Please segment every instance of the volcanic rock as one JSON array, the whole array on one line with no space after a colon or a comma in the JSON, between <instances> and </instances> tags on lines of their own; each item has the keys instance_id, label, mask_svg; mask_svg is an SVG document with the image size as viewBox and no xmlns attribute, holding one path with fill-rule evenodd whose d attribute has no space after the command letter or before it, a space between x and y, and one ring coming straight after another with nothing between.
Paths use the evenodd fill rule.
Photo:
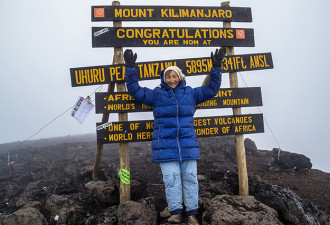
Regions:
<instances>
[{"instance_id":1,"label":"volcanic rock","mask_svg":"<svg viewBox=\"0 0 330 225\"><path fill-rule=\"evenodd\" d=\"M120 204L117 211L118 225L130 224L139 225L156 225L157 223L157 212L154 205L150 202L153 200L147 199L143 199L138 202L130 201L125 202Z\"/></svg>"},{"instance_id":2,"label":"volcanic rock","mask_svg":"<svg viewBox=\"0 0 330 225\"><path fill-rule=\"evenodd\" d=\"M119 202L119 191L118 187L115 183L115 182L110 180L108 181L100 181L100 180L96 182L92 181L91 181L84 185L87 189L90 196L95 198L98 201L103 204L112 205L118 204Z\"/></svg>"},{"instance_id":3,"label":"volcanic rock","mask_svg":"<svg viewBox=\"0 0 330 225\"><path fill-rule=\"evenodd\" d=\"M272 164L273 165L278 166L280 170L294 171L298 171L305 168L310 169L312 168L312 163L311 163L309 158L301 154L293 153L285 151L283 151L275 147L272 151L274 160Z\"/></svg>"},{"instance_id":4,"label":"volcanic rock","mask_svg":"<svg viewBox=\"0 0 330 225\"><path fill-rule=\"evenodd\" d=\"M254 195L258 200L265 204L274 209L278 212L280 220L286 224L300 224L317 225L319 224L318 217L318 210L312 202L305 200L301 199L298 195L291 191L285 188L265 183L258 183L258 187L255 189L255 193L249 193Z\"/></svg>"},{"instance_id":5,"label":"volcanic rock","mask_svg":"<svg viewBox=\"0 0 330 225\"><path fill-rule=\"evenodd\" d=\"M273 209L265 205L258 201L252 196L246 196L248 197L239 196L219 195L204 203L205 211L203 214L203 225L233 225L237 224L252 225L258 224L277 225L282 225L278 218L277 212Z\"/></svg>"},{"instance_id":6,"label":"volcanic rock","mask_svg":"<svg viewBox=\"0 0 330 225\"><path fill-rule=\"evenodd\" d=\"M21 224L28 223L33 224L54 225L65 224L83 225L150 224L168 224L166 212L163 211L166 206L165 189L159 164L152 162L150 142L130 143L131 201L119 205L119 181L118 172L120 168L118 149L118 144L104 145L101 164L97 182L92 181L92 168L96 146L96 135L88 139L84 137L75 141L66 142L67 139L51 139L49 146L46 140L38 141L27 141L27 147L16 148L14 144L0 145L0 171L0 224L9 224L16 220ZM199 198L200 210L196 216L200 223L211 224L221 218L214 219L213 215L218 215L217 206L212 203L216 198L227 209L226 224L237 224L242 217L254 218L256 224L271 224L274 217L281 223L291 225L312 224L329 225L330 200L329 195L330 186L328 173L310 168L309 159L302 156L298 161L306 162L302 164L288 160L299 156L281 151L279 160L275 163L278 151L257 150L252 140L245 139L247 164L249 175L249 190L251 201L247 203L238 197L238 181L236 159L235 140L233 136L213 137L199 139L201 158L198 162ZM7 163L9 150L11 155L11 160L15 161L10 174ZM277 212L277 217L264 208L262 204L272 208ZM229 214L231 209L238 215L233 217ZM284 161L289 161L281 165L282 155ZM226 196L221 202L219 196ZM206 182L206 173L210 180ZM260 222L260 215L264 215ZM265 167L270 162L270 167ZM251 208L254 203L256 208Z\"/></svg>"},{"instance_id":7,"label":"volcanic rock","mask_svg":"<svg viewBox=\"0 0 330 225\"><path fill-rule=\"evenodd\" d=\"M84 225L93 225L97 224L104 225L112 225L117 224L117 212L118 206L110 206L103 211L95 215L90 215L90 217L86 219Z\"/></svg>"},{"instance_id":8,"label":"volcanic rock","mask_svg":"<svg viewBox=\"0 0 330 225\"><path fill-rule=\"evenodd\" d=\"M246 154L256 154L257 152L257 147L255 143L255 142L248 138L245 138L244 143Z\"/></svg>"},{"instance_id":9,"label":"volcanic rock","mask_svg":"<svg viewBox=\"0 0 330 225\"><path fill-rule=\"evenodd\" d=\"M28 204L22 208L16 211L12 214L6 215L3 219L1 224L4 225L18 225L16 224L25 225L31 224L36 225L44 225L46 222L46 220L42 213L37 209L36 205L40 205L40 203L36 203L38 204Z\"/></svg>"},{"instance_id":10,"label":"volcanic rock","mask_svg":"<svg viewBox=\"0 0 330 225\"><path fill-rule=\"evenodd\" d=\"M48 209L51 213L50 212L50 217L54 220L58 221L57 222L56 224L82 224L86 216L86 212L84 208L83 202L79 195L78 194L74 195L57 195L53 194L47 199L46 204L46 209Z\"/></svg>"}]
</instances>

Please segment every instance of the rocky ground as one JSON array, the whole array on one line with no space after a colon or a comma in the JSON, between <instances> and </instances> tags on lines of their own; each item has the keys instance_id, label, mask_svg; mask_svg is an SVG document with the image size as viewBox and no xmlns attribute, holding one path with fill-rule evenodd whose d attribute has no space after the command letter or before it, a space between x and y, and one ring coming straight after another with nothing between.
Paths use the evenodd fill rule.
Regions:
<instances>
[{"instance_id":1,"label":"rocky ground","mask_svg":"<svg viewBox=\"0 0 330 225\"><path fill-rule=\"evenodd\" d=\"M104 145L101 169L98 182L93 182L91 178L96 146L96 138L93 134L31 141L23 143L10 143L0 145L0 224L167 224L167 218L166 203L161 173L159 165L151 161L151 147L149 142L130 143L131 181L131 196L132 200L123 204L119 204L119 180L118 176L119 164L118 144ZM312 165L309 159L305 156L274 149L270 151L258 150L253 141L246 139L245 141L249 179L250 197L238 197L238 184L234 141L233 137L200 138L201 159L198 163L198 176L200 187L200 209L197 217L201 224L330 224L330 174L317 170L311 169ZM8 151L12 162L12 175L9 174L8 159ZM210 173L210 183L205 182L205 173Z\"/></svg>"}]
</instances>

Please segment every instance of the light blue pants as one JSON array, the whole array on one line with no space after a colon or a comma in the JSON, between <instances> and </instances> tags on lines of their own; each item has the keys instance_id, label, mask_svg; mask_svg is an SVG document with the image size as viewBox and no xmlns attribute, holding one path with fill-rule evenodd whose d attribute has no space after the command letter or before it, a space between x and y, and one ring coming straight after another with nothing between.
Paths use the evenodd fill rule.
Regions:
<instances>
[{"instance_id":1,"label":"light blue pants","mask_svg":"<svg viewBox=\"0 0 330 225\"><path fill-rule=\"evenodd\" d=\"M198 210L198 192L197 169L197 160L187 160L182 162L177 161L160 163L161 168L163 175L163 180L165 184L166 199L168 204L168 209L172 215L179 214L183 213L183 202L186 208L185 210L187 215L192 215L197 214Z\"/></svg>"}]
</instances>

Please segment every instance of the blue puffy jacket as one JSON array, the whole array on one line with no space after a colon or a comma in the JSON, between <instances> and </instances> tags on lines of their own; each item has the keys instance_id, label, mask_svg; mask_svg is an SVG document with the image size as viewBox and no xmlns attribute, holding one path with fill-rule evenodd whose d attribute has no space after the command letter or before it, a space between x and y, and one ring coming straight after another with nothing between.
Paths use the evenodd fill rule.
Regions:
<instances>
[{"instance_id":1,"label":"blue puffy jacket","mask_svg":"<svg viewBox=\"0 0 330 225\"><path fill-rule=\"evenodd\" d=\"M161 81L161 85L152 90L148 88L140 87L138 83L138 76L135 68L126 67L125 74L125 78L129 94L136 100L148 106L153 106L154 124L152 143L152 157L154 162L179 161L195 159L199 159L199 146L196 134L194 128L194 120L195 106L210 99L216 95L220 87L221 81L221 67L215 67L211 69L209 85L195 88L186 85L186 81L182 80L176 88L174 93L171 87L165 84L163 77L164 70L160 74Z\"/></svg>"}]
</instances>

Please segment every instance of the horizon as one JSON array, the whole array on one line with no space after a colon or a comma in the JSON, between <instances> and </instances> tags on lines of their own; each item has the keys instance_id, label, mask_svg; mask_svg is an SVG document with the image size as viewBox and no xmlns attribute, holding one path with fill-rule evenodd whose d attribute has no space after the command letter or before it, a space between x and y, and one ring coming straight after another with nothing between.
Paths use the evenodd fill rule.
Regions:
<instances>
[{"instance_id":1,"label":"horizon","mask_svg":"<svg viewBox=\"0 0 330 225\"><path fill-rule=\"evenodd\" d=\"M55 141L61 141L59 140L54 140L57 139L65 139L67 140L62 143L69 143L71 139L76 142L74 139L80 139L85 136L86 136L90 137L95 136L95 140L92 140L96 142L97 142L96 137L96 133L88 133L84 134L79 134L62 136L45 138L26 140L28 141L20 141L4 143L0 143L0 151L3 150L10 152L13 148L19 150L23 150L28 147L33 147L33 144L39 144L35 142L42 141L50 141L48 142ZM314 165L313 161L308 157L309 158L311 163L312 163L312 167L311 169L321 170L323 172L330 173L330 171L326 171L318 168L315 168ZM264 151L271 151L274 149L259 149L257 145L257 150ZM10 145L6 148L5 146L2 150L1 147L5 145ZM116 145L119 143L112 143L112 145ZM252 138L248 138L250 139L256 144ZM87 140L83 142L90 142L90 140ZM95 145L95 151L96 153L96 149L97 145ZM281 151L284 151L289 152L285 150L281 149ZM45 146L49 146L46 143ZM151 142L149 141L144 141L147 142ZM137 143L135 142L130 142L133 143ZM22 143L26 143L25 145ZM226 137L225 136L222 136L222 137ZM227 137L229 137L230 136L226 136ZM292 152L290 152L290 153L294 153ZM199 137L202 138L204 137ZM27 146L30 145L32 146Z\"/></svg>"},{"instance_id":2,"label":"horizon","mask_svg":"<svg viewBox=\"0 0 330 225\"><path fill-rule=\"evenodd\" d=\"M37 133L32 140L78 134L95 133L95 124L101 121L101 115L92 112L82 125L70 116L70 112L65 113L39 133L40 129L66 110L70 110L79 96L85 97L96 91L106 91L105 84L98 90L99 86L71 87L70 68L112 64L113 48L92 48L91 28L95 27L112 26L112 22L91 22L91 6L112 4L108 1L98 0L94 2L73 0L68 2L63 0L49 2L34 0L22 2L3 0L0 4L0 25L2 29L0 36L0 52L2 87L0 91L1 112L0 121L1 128L0 143L4 143L22 141ZM323 171L330 171L328 144L327 140L330 121L326 114L330 108L328 103L330 76L328 76L328 53L330 49L330 29L328 25L330 1L318 0L312 4L308 0L278 1L268 1L258 0L251 2L240 0L231 0L231 7L250 7L252 11L252 22L232 22L232 28L254 28L255 47L235 47L235 55L271 52L273 60L274 69L238 73L239 87L261 87L263 106L242 108L242 114L263 113L266 120L264 133L246 135L243 137L252 139L259 149L281 148L281 150L302 154L311 159L314 167ZM132 50L138 54L137 62L186 58L209 57L216 47L187 47L183 48L137 47ZM145 27L223 27L223 22L123 22L124 27L140 26ZM215 0L200 2L168 0L166 5L195 6L220 6L220 1ZM218 109L202 110L196 110L195 117L232 115L232 109ZM162 3L149 0L122 0L120 5L162 5ZM206 75L187 77L187 84L192 87L200 86ZM152 117L152 113L129 113L129 120L141 120ZM141 86L153 88L159 85L159 80L140 81ZM228 74L224 74L221 88L229 88ZM115 113L110 115L109 121L115 122L119 119ZM14 9L15 17L10 9Z\"/></svg>"}]
</instances>

